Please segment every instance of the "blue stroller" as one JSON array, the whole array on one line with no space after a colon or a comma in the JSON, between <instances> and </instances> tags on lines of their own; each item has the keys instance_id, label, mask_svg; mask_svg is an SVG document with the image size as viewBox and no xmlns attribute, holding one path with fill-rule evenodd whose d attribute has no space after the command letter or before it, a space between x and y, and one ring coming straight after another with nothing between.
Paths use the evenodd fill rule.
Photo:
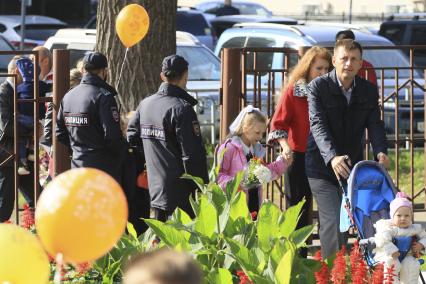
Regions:
<instances>
[{"instance_id":1,"label":"blue stroller","mask_svg":"<svg viewBox=\"0 0 426 284\"><path fill-rule=\"evenodd\" d=\"M360 245L367 263L371 268L375 265L373 249L375 248L374 239L375 230L374 225L379 219L390 219L389 210L390 202L394 199L398 191L394 185L392 180L387 171L379 163L372 161L361 161L354 166L347 182L347 191L341 182L340 185L343 195L340 226L342 232L346 230L351 226L356 228L358 232L358 239L360 239ZM395 243L400 250L401 255L400 262L411 247L411 240L407 241L403 240L396 240ZM422 283L426 283L421 275Z\"/></svg>"}]
</instances>

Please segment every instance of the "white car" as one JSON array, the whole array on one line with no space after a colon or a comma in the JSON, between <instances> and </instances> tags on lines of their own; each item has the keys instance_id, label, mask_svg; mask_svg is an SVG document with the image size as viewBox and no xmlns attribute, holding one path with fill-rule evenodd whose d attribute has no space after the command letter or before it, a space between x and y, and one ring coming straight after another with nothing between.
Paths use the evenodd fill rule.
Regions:
<instances>
[{"instance_id":1,"label":"white car","mask_svg":"<svg viewBox=\"0 0 426 284\"><path fill-rule=\"evenodd\" d=\"M15 55L0 55L0 73L8 73L7 70L8 72L7 68L10 61L13 57ZM0 35L0 50L3 51L13 51L14 49L11 45L4 37ZM0 83L4 82L6 79L6 77L4 77L0 76Z\"/></svg>"},{"instance_id":2,"label":"white car","mask_svg":"<svg viewBox=\"0 0 426 284\"><path fill-rule=\"evenodd\" d=\"M200 101L196 108L203 132L213 144L217 138L219 131L218 101L220 84L220 74L221 70L219 58L215 56L213 52L204 45L195 37L189 33L177 31L176 34L176 53L184 57L189 62L189 77L187 85L187 91ZM96 29L61 29L54 36L49 38L43 45L50 50L56 49L70 49L70 66L73 68L78 60L84 57L85 53L94 50L96 42Z\"/></svg>"},{"instance_id":3,"label":"white car","mask_svg":"<svg viewBox=\"0 0 426 284\"><path fill-rule=\"evenodd\" d=\"M44 16L35 16L29 15L25 17L25 32L24 49L31 49L39 45L43 45L47 38L55 34L58 29L66 28L67 24L57 19ZM19 49L21 40L21 15L2 15L0 18L0 33L17 49Z\"/></svg>"}]
</instances>

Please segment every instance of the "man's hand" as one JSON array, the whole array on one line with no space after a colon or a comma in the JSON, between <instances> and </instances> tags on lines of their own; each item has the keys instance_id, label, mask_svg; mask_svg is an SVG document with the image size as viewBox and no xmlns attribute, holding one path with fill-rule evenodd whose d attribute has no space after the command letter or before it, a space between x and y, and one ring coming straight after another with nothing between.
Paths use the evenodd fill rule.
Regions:
<instances>
[{"instance_id":1,"label":"man's hand","mask_svg":"<svg viewBox=\"0 0 426 284\"><path fill-rule=\"evenodd\" d=\"M347 155L344 156L335 156L331 161L331 165L334 172L339 181L342 176L345 180L349 177L350 171L351 161Z\"/></svg>"},{"instance_id":2,"label":"man's hand","mask_svg":"<svg viewBox=\"0 0 426 284\"><path fill-rule=\"evenodd\" d=\"M378 155L377 153L377 158L379 163L383 165L386 169L389 169L390 167L390 161L388 157L385 153L381 152Z\"/></svg>"}]
</instances>

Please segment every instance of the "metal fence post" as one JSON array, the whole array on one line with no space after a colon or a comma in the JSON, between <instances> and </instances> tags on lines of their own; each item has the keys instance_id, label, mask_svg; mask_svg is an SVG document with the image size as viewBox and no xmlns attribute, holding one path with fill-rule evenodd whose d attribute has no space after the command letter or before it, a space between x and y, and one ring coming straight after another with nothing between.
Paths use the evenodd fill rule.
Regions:
<instances>
[{"instance_id":1,"label":"metal fence post","mask_svg":"<svg viewBox=\"0 0 426 284\"><path fill-rule=\"evenodd\" d=\"M221 106L220 118L220 141L223 141L227 135L229 126L239 113L239 108L241 92L241 60L240 49L232 48L225 48L221 54L222 69L221 86L220 94L221 98L220 102Z\"/></svg>"},{"instance_id":2,"label":"metal fence post","mask_svg":"<svg viewBox=\"0 0 426 284\"><path fill-rule=\"evenodd\" d=\"M70 72L69 65L69 61L70 55L69 50L65 50L55 49L53 52L53 104L52 127L52 142L53 146L54 172L54 176L55 176L69 169L70 169L70 161L69 152L66 146L62 144L57 140L55 132L56 128L56 119L60 104L61 101L65 94L69 90Z\"/></svg>"}]
</instances>

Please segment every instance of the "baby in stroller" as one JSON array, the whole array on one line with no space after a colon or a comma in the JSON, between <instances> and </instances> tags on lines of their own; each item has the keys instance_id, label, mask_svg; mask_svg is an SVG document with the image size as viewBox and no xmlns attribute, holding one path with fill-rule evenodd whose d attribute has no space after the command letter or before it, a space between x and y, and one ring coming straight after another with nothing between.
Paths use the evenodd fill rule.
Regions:
<instances>
[{"instance_id":1,"label":"baby in stroller","mask_svg":"<svg viewBox=\"0 0 426 284\"><path fill-rule=\"evenodd\" d=\"M383 263L386 271L393 266L395 275L394 283L418 283L420 264L418 259L419 255L426 247L426 233L423 229L420 224L413 224L413 210L412 203L408 200L408 196L402 192L398 192L395 199L390 204L390 219L384 219L377 221L375 225L376 229L376 233L374 237L376 247L375 252L374 260Z\"/></svg>"}]
</instances>

